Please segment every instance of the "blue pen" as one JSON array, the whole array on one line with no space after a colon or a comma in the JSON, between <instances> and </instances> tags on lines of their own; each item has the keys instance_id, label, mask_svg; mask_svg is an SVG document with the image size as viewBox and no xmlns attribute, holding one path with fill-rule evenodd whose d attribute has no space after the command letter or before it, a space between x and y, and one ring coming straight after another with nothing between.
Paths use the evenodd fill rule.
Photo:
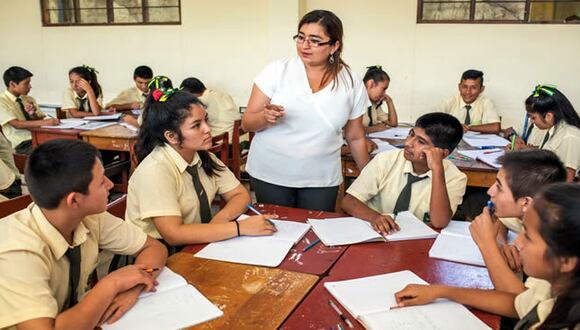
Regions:
<instances>
[{"instance_id":1,"label":"blue pen","mask_svg":"<svg viewBox=\"0 0 580 330\"><path fill-rule=\"evenodd\" d=\"M495 146L481 146L478 148L483 150L487 149L494 149L498 147Z\"/></svg>"},{"instance_id":2,"label":"blue pen","mask_svg":"<svg viewBox=\"0 0 580 330\"><path fill-rule=\"evenodd\" d=\"M256 209L250 204L249 203L246 205L248 209L252 211L258 215L262 215L262 213ZM276 227L274 223L271 219L266 219L272 226Z\"/></svg>"},{"instance_id":3,"label":"blue pen","mask_svg":"<svg viewBox=\"0 0 580 330\"><path fill-rule=\"evenodd\" d=\"M314 241L308 245L303 249L303 252L305 252L314 246L321 241L319 240L321 239L318 239Z\"/></svg>"},{"instance_id":4,"label":"blue pen","mask_svg":"<svg viewBox=\"0 0 580 330\"><path fill-rule=\"evenodd\" d=\"M526 114L525 118L524 125L522 133L522 137L523 141L527 141L527 134L529 122L529 118L527 114Z\"/></svg>"},{"instance_id":5,"label":"blue pen","mask_svg":"<svg viewBox=\"0 0 580 330\"><path fill-rule=\"evenodd\" d=\"M495 212L495 207L494 203L490 200L487 202L487 206L489 210L490 215L493 216Z\"/></svg>"}]
</instances>

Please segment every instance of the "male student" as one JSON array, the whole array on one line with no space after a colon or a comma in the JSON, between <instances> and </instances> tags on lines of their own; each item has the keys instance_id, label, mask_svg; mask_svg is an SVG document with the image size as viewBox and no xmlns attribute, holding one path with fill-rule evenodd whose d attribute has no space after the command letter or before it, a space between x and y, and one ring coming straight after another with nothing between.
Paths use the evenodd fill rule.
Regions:
<instances>
[{"instance_id":1,"label":"male student","mask_svg":"<svg viewBox=\"0 0 580 330\"><path fill-rule=\"evenodd\" d=\"M349 188L342 202L343 210L354 216L370 222L377 231L384 233L399 229L390 214L408 210L420 219L424 219L428 215L433 226L439 228L446 227L460 202L466 189L467 177L454 164L445 159L454 149L462 139L463 129L458 120L449 114L441 113L431 113L419 117L406 139L404 149L380 153L364 167L360 175Z\"/></svg>"},{"instance_id":2,"label":"male student","mask_svg":"<svg viewBox=\"0 0 580 330\"><path fill-rule=\"evenodd\" d=\"M124 90L106 105L106 109L124 110L142 109L147 96L148 96L149 90L148 86L150 81L153 77L153 72L151 68L147 66L138 66L134 71L133 78L135 86L129 88Z\"/></svg>"},{"instance_id":3,"label":"male student","mask_svg":"<svg viewBox=\"0 0 580 330\"><path fill-rule=\"evenodd\" d=\"M92 329L104 322L111 323L119 318L134 305L140 292L154 290L155 278L166 262L167 251L161 243L147 236L138 228L106 212L107 197L113 184L104 174L104 170L95 147L78 140L52 140L41 145L30 155L25 172L25 176L33 201L28 207L0 220L0 328L15 326L19 329ZM124 267L104 277L89 291L90 277L96 267L99 249L137 256L135 265Z\"/></svg>"},{"instance_id":4,"label":"male student","mask_svg":"<svg viewBox=\"0 0 580 330\"><path fill-rule=\"evenodd\" d=\"M6 86L6 91L0 97L0 124L4 133L10 142L16 153L29 154L32 152L32 137L29 129L46 125L56 125L59 121L53 118L45 119L46 115L40 111L36 101L28 95L31 89L31 79L33 75L31 72L21 67L14 66L7 69L3 75L3 79Z\"/></svg>"},{"instance_id":5,"label":"male student","mask_svg":"<svg viewBox=\"0 0 580 330\"><path fill-rule=\"evenodd\" d=\"M458 119L463 125L464 131L469 131L498 134L500 130L500 118L491 100L481 94L485 91L483 72L476 70L467 70L462 74L461 79L458 85L459 94L447 100L438 106L434 111L449 113Z\"/></svg>"},{"instance_id":6,"label":"male student","mask_svg":"<svg viewBox=\"0 0 580 330\"><path fill-rule=\"evenodd\" d=\"M22 193L20 175L19 171L15 164L11 144L0 131L0 201L20 196Z\"/></svg>"},{"instance_id":7,"label":"male student","mask_svg":"<svg viewBox=\"0 0 580 330\"><path fill-rule=\"evenodd\" d=\"M507 227L519 233L522 223L507 223L503 218L516 218L521 221L525 208L529 206L535 194L548 184L566 181L566 171L564 165L552 151L544 150L522 150L507 153L498 160L503 165L497 175L495 184L489 188L488 193L495 207L494 216L490 215L489 208L484 208L483 213L474 220L470 226L470 230L473 238L480 250L494 286L496 290L518 294L524 291L524 282L513 272L521 270L519 254L515 246L507 244ZM497 221L494 217L499 217L503 222Z\"/></svg>"}]
</instances>

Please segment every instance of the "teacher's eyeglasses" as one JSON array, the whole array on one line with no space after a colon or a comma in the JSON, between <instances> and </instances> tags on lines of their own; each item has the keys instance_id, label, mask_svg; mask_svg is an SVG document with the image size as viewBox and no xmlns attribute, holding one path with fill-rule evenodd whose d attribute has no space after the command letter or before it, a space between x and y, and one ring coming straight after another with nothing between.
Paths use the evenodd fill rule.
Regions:
<instances>
[{"instance_id":1,"label":"teacher's eyeglasses","mask_svg":"<svg viewBox=\"0 0 580 330\"><path fill-rule=\"evenodd\" d=\"M324 42L320 40L316 39L309 39L302 35L298 34L292 37L292 39L298 44L302 44L306 41L311 47L316 48L320 47L321 46L333 44L335 42L332 40L326 41Z\"/></svg>"}]
</instances>

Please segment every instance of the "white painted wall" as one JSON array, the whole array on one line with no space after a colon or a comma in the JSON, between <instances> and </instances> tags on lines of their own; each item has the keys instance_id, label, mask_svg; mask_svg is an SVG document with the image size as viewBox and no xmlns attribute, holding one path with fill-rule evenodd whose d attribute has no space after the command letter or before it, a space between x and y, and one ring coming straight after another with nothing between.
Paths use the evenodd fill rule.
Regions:
<instances>
[{"instance_id":1,"label":"white painted wall","mask_svg":"<svg viewBox=\"0 0 580 330\"><path fill-rule=\"evenodd\" d=\"M390 93L395 100L402 120L413 120L445 98L454 94L461 72L471 67L484 70L487 88L485 93L494 100L504 120L504 126L518 124L524 116L522 103L537 82L549 82L557 84L579 110L580 106L580 86L577 82L580 71L580 25L520 25L416 24L416 0L216 0L210 1L182 0L182 26L41 27L39 0L0 1L0 72L12 65L22 65L35 73L32 95L43 103L60 103L61 94L68 82L67 71L73 66L85 63L92 65L100 71L99 77L107 101L132 82L132 70L137 65L148 64L158 73L170 76L177 85L187 76L197 76L209 86L229 91L239 104L245 104L249 95L253 77L272 59L294 55L294 46L290 38L295 32L297 22L306 11L321 8L332 10L343 20L346 35L344 59L361 77L367 65L382 64L392 77Z\"/></svg>"}]
</instances>

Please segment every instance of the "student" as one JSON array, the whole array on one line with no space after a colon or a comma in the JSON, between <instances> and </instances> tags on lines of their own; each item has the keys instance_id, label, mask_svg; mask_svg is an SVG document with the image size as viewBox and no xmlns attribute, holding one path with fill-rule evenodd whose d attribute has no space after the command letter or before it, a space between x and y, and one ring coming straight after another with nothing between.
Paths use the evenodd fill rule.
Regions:
<instances>
[{"instance_id":1,"label":"student","mask_svg":"<svg viewBox=\"0 0 580 330\"><path fill-rule=\"evenodd\" d=\"M409 210L421 220L428 214L432 225L436 228L446 227L465 193L467 178L458 168L445 158L451 153L462 139L463 131L460 122L450 115L442 113L431 113L420 116L406 138L404 150L397 150L378 154L362 171L360 175L349 188L342 202L342 209L349 214L370 222L375 230L385 233L399 229L390 214Z\"/></svg>"},{"instance_id":2,"label":"student","mask_svg":"<svg viewBox=\"0 0 580 330\"><path fill-rule=\"evenodd\" d=\"M376 65L368 67L363 79L367 92L369 98L372 104L368 108L363 117L363 124L365 127L365 132L370 133L384 130L390 127L396 127L398 124L396 109L392 99L386 92L390 83L390 76L384 71L380 65ZM386 103L388 111L384 112L382 105L384 101Z\"/></svg>"},{"instance_id":3,"label":"student","mask_svg":"<svg viewBox=\"0 0 580 330\"><path fill-rule=\"evenodd\" d=\"M456 117L463 125L464 131L469 131L498 134L501 127L500 118L491 100L481 94L485 91L483 72L476 70L467 70L462 74L461 79L458 85L459 94L449 99L438 106L435 111L448 113Z\"/></svg>"},{"instance_id":4,"label":"student","mask_svg":"<svg viewBox=\"0 0 580 330\"><path fill-rule=\"evenodd\" d=\"M64 91L61 109L67 112L69 117L80 118L87 116L97 116L103 113L102 99L103 99L101 86L99 84L97 78L97 71L91 67L84 65L83 66L75 67L69 71L69 77L70 87Z\"/></svg>"},{"instance_id":5,"label":"student","mask_svg":"<svg viewBox=\"0 0 580 330\"><path fill-rule=\"evenodd\" d=\"M233 99L229 94L219 91L208 89L205 86L199 79L191 77L184 80L180 87L184 90L193 94L206 105L206 111L208 116L207 120L212 132L212 135L217 136L227 131L230 141L234 133L233 132L234 121L241 118L239 111Z\"/></svg>"},{"instance_id":6,"label":"student","mask_svg":"<svg viewBox=\"0 0 580 330\"><path fill-rule=\"evenodd\" d=\"M104 175L104 170L95 147L79 140L62 139L45 142L34 150L28 161L25 176L33 201L28 207L5 218L0 221L0 308L0 328L15 326L21 329L91 329L105 322L113 323L134 305L141 291L153 291L158 273L155 269L164 267L167 253L163 245L149 237L130 224L105 212L109 191L113 185ZM123 268L104 277L89 291L90 275L94 271L100 249L136 256L136 265Z\"/></svg>"},{"instance_id":7,"label":"student","mask_svg":"<svg viewBox=\"0 0 580 330\"><path fill-rule=\"evenodd\" d=\"M138 109L142 109L149 92L149 83L153 77L153 72L151 68L147 66L138 66L134 71L133 78L135 86L124 90L106 105L106 108L118 111Z\"/></svg>"},{"instance_id":8,"label":"student","mask_svg":"<svg viewBox=\"0 0 580 330\"><path fill-rule=\"evenodd\" d=\"M573 181L576 173L580 168L580 118L572 105L565 95L555 87L547 85L537 85L534 92L525 100L526 110L530 119L537 128L547 130L539 146L540 149L545 149L553 151L558 155L566 167L567 171L567 181ZM517 148L525 148L526 146L521 139L518 139Z\"/></svg>"},{"instance_id":9,"label":"student","mask_svg":"<svg viewBox=\"0 0 580 330\"><path fill-rule=\"evenodd\" d=\"M488 193L495 207L494 217L499 217L500 222L492 218L487 209L472 222L470 229L473 238L481 252L493 284L496 290L518 294L525 290L523 283L514 271L521 271L520 256L515 246L507 243L507 227L516 232L521 230L521 221L525 208L529 207L534 195L546 185L558 182L564 182L566 178L566 171L563 164L553 152L546 150L524 150L507 153L498 160L502 166L497 175L495 184L489 188ZM508 223L505 218L514 219L514 223Z\"/></svg>"},{"instance_id":10,"label":"student","mask_svg":"<svg viewBox=\"0 0 580 330\"><path fill-rule=\"evenodd\" d=\"M3 79L6 86L6 91L0 97L0 122L3 132L11 143L16 153L23 154L30 154L32 151L32 136L29 129L46 125L57 125L59 121L53 118L47 119L45 114L41 112L35 100L28 95L32 87L31 84L32 73L24 68L13 66L6 70L3 75Z\"/></svg>"},{"instance_id":11,"label":"student","mask_svg":"<svg viewBox=\"0 0 580 330\"><path fill-rule=\"evenodd\" d=\"M242 235L271 235L276 229L265 219L274 215L254 216L239 222L235 221L246 209L246 205L251 202L249 194L232 173L216 156L207 151L213 144L203 105L192 93L170 89L157 89L152 91L146 103L144 120L136 147L136 154L140 163L129 180L126 219L134 223L146 233L157 239L161 239L171 248L169 253L179 251L182 245L217 241ZM210 204L217 194L227 201L225 206L212 217Z\"/></svg>"},{"instance_id":12,"label":"student","mask_svg":"<svg viewBox=\"0 0 580 330\"><path fill-rule=\"evenodd\" d=\"M150 93L157 89L172 89L173 87L172 81L169 77L161 75L157 75L151 79L147 87ZM142 125L143 119L145 115L145 107L141 113L138 118L131 116L124 116L123 119L126 122L136 127L140 127Z\"/></svg>"},{"instance_id":13,"label":"student","mask_svg":"<svg viewBox=\"0 0 580 330\"><path fill-rule=\"evenodd\" d=\"M22 193L20 174L18 169L15 164L11 146L10 143L0 131L0 201L20 196Z\"/></svg>"},{"instance_id":14,"label":"student","mask_svg":"<svg viewBox=\"0 0 580 330\"><path fill-rule=\"evenodd\" d=\"M527 290L520 294L495 290L486 290L450 287L441 285L410 285L394 295L399 307L426 304L440 298L446 298L487 312L521 319L514 329L577 329L580 325L580 247L577 240L580 235L580 202L580 185L569 183L558 183L547 187L535 197L525 212L523 224L524 228L517 238L515 243L520 252L524 272L531 276L526 282Z\"/></svg>"}]
</instances>

